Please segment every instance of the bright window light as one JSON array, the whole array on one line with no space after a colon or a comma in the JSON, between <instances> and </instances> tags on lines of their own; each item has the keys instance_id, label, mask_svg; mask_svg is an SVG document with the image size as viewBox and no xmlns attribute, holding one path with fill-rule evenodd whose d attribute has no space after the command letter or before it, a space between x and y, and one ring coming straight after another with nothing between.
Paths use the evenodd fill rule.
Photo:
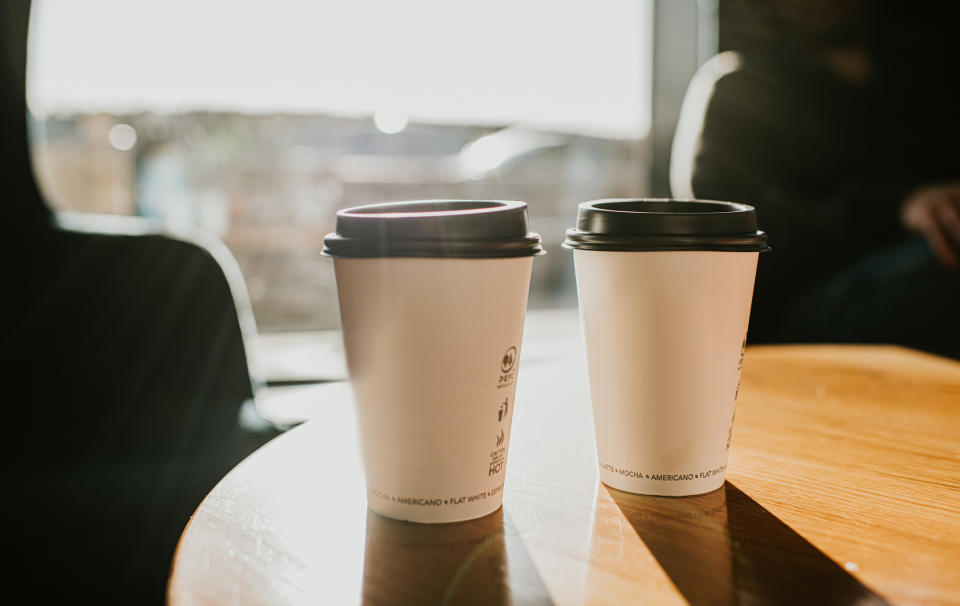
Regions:
<instances>
[{"instance_id":1,"label":"bright window light","mask_svg":"<svg viewBox=\"0 0 960 606\"><path fill-rule=\"evenodd\" d=\"M400 132L407 121L448 124L509 125L619 139L641 139L649 129L651 0L592 0L588 2L489 0L478 2L439 0L312 2L277 0L272 2L104 0L34 0L31 40L57 40L57 44L32 45L28 87L30 108L38 117L63 111L126 114L142 111L172 112L209 109L259 113L285 112L376 117L382 132ZM404 113L382 108L384 98Z\"/></svg>"}]
</instances>

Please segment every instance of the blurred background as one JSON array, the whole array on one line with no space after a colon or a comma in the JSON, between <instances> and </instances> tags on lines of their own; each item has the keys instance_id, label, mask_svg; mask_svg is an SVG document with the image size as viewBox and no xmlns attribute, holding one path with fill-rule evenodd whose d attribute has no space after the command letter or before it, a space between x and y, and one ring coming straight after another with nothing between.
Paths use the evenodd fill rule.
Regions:
<instances>
[{"instance_id":1,"label":"blurred background","mask_svg":"<svg viewBox=\"0 0 960 606\"><path fill-rule=\"evenodd\" d=\"M31 11L27 81L32 156L44 195L57 210L150 217L174 229L203 229L222 238L240 264L260 332L331 329L339 326L332 264L321 257L323 236L334 229L335 212L343 207L381 201L430 198L520 199L529 203L533 229L541 233L551 254L537 261L530 298L532 308L576 305L572 265L559 245L563 231L574 222L577 203L590 198L669 193L667 171L670 143L686 84L699 65L718 51L717 2L711 1L600 0L568 4L539 0L464 3L435 0L388 1L235 3L222 0L157 2L36 0Z\"/></svg>"}]
</instances>

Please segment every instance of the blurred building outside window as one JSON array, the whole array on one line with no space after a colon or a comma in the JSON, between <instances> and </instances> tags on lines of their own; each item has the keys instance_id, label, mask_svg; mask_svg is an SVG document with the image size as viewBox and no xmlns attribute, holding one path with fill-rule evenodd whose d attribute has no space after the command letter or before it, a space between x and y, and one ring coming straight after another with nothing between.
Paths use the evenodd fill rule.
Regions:
<instances>
[{"instance_id":1,"label":"blurred building outside window","mask_svg":"<svg viewBox=\"0 0 960 606\"><path fill-rule=\"evenodd\" d=\"M225 1L33 0L28 75L33 156L42 187L55 208L87 212L155 217L173 226L207 229L222 238L241 265L261 332L336 328L339 323L332 263L321 256L323 235L333 230L336 209L381 201L431 198L518 199L529 202L533 229L541 233L550 254L536 261L531 294L532 307L572 305L575 299L571 261L559 246L564 229L573 225L577 201L646 191L649 156L652 0L600 0L564 4L545 0L462 2L445 0L239 3Z\"/></svg>"}]
</instances>

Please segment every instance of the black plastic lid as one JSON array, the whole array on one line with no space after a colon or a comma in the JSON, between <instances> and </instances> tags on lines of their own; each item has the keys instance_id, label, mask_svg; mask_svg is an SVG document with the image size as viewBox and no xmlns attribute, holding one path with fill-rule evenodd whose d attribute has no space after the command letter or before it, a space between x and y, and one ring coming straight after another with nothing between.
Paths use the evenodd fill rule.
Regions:
<instances>
[{"instance_id":1,"label":"black plastic lid","mask_svg":"<svg viewBox=\"0 0 960 606\"><path fill-rule=\"evenodd\" d=\"M570 249L618 251L699 250L718 251L769 251L766 233L758 230L756 212L751 205L730 202L697 200L649 199L605 199L585 202L579 205L577 227L567 231L563 246Z\"/></svg>"},{"instance_id":2,"label":"black plastic lid","mask_svg":"<svg viewBox=\"0 0 960 606\"><path fill-rule=\"evenodd\" d=\"M516 201L424 200L375 204L344 209L337 213L336 232L325 236L323 254L335 257L425 257L488 258L531 256L543 253L539 235L528 231L527 203Z\"/></svg>"}]
</instances>

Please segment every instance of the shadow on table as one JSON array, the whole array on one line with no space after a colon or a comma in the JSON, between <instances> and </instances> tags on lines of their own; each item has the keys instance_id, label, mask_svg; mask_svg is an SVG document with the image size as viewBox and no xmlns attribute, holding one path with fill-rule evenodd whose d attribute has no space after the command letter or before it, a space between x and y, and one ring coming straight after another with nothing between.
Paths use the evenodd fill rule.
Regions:
<instances>
[{"instance_id":1,"label":"shadow on table","mask_svg":"<svg viewBox=\"0 0 960 606\"><path fill-rule=\"evenodd\" d=\"M368 510L363 575L363 604L433 604L536 605L553 604L524 544L508 515L501 510L477 520L448 524L418 524L393 520Z\"/></svg>"},{"instance_id":2,"label":"shadow on table","mask_svg":"<svg viewBox=\"0 0 960 606\"><path fill-rule=\"evenodd\" d=\"M802 604L887 604L886 601L750 497L729 482L719 489L709 494L687 497L659 497L636 495L608 488L610 495L676 587L692 606L749 603Z\"/></svg>"}]
</instances>

